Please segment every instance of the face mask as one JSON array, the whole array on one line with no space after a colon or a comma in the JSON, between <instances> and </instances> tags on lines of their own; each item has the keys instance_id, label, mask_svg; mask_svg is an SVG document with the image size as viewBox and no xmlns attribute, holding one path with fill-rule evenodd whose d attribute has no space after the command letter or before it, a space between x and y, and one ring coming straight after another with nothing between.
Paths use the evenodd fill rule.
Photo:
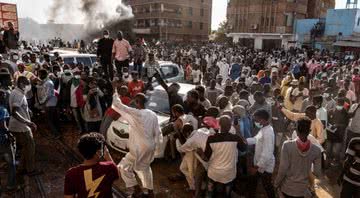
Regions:
<instances>
[{"instance_id":1,"label":"face mask","mask_svg":"<svg viewBox=\"0 0 360 198\"><path fill-rule=\"evenodd\" d=\"M107 38L105 39L109 38L109 35L104 35L104 38Z\"/></svg>"},{"instance_id":2,"label":"face mask","mask_svg":"<svg viewBox=\"0 0 360 198\"><path fill-rule=\"evenodd\" d=\"M24 89L25 94L26 93L30 91L31 89L31 85L26 85Z\"/></svg>"},{"instance_id":3,"label":"face mask","mask_svg":"<svg viewBox=\"0 0 360 198\"><path fill-rule=\"evenodd\" d=\"M337 111L338 110L342 110L343 108L343 106L336 106Z\"/></svg>"},{"instance_id":4,"label":"face mask","mask_svg":"<svg viewBox=\"0 0 360 198\"><path fill-rule=\"evenodd\" d=\"M14 57L13 55L13 58L14 60L18 60L19 58L19 57L15 55Z\"/></svg>"},{"instance_id":5,"label":"face mask","mask_svg":"<svg viewBox=\"0 0 360 198\"><path fill-rule=\"evenodd\" d=\"M263 128L263 125L258 122L256 122L254 123L256 127L260 129L261 128Z\"/></svg>"},{"instance_id":6,"label":"face mask","mask_svg":"<svg viewBox=\"0 0 360 198\"><path fill-rule=\"evenodd\" d=\"M326 98L328 98L330 96L329 93L325 93L322 95Z\"/></svg>"},{"instance_id":7,"label":"face mask","mask_svg":"<svg viewBox=\"0 0 360 198\"><path fill-rule=\"evenodd\" d=\"M75 79L80 79L80 75L75 75L75 77L74 75Z\"/></svg>"},{"instance_id":8,"label":"face mask","mask_svg":"<svg viewBox=\"0 0 360 198\"><path fill-rule=\"evenodd\" d=\"M59 76L57 77L61 76L61 72L56 72L56 76Z\"/></svg>"}]
</instances>

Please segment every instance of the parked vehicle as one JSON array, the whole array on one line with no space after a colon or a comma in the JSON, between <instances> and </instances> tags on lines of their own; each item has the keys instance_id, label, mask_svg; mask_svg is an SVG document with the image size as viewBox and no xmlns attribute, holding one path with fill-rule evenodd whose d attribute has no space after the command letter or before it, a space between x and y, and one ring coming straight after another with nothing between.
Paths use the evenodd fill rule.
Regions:
<instances>
[{"instance_id":1,"label":"parked vehicle","mask_svg":"<svg viewBox=\"0 0 360 198\"><path fill-rule=\"evenodd\" d=\"M120 117L118 120L112 122L107 131L105 135L106 141L108 146L117 151L126 154L128 151L128 140L129 136L128 132L129 130L129 126L127 122ZM158 116L158 121L161 128L165 126L169 122L170 114L170 109L169 105L168 96L165 90L160 86L156 86L153 91L148 94L147 93L148 101L145 108L153 110ZM165 148L168 141L168 137L161 134L160 145L157 146L155 154L155 158L160 158L164 157ZM179 83L180 85L179 95L185 98L188 91L195 88L195 85Z\"/></svg>"},{"instance_id":2,"label":"parked vehicle","mask_svg":"<svg viewBox=\"0 0 360 198\"><path fill-rule=\"evenodd\" d=\"M60 57L62 57L64 61L65 64L70 64L74 63L76 64L81 63L85 66L92 68L93 66L97 61L97 56L94 54L60 54Z\"/></svg>"}]
</instances>

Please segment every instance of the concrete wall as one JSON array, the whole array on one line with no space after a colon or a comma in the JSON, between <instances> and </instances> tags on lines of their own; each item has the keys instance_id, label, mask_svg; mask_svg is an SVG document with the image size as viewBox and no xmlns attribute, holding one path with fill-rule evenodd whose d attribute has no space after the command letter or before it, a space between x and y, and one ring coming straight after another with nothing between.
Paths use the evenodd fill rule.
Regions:
<instances>
[{"instance_id":1,"label":"concrete wall","mask_svg":"<svg viewBox=\"0 0 360 198\"><path fill-rule=\"evenodd\" d=\"M350 36L353 32L357 19L356 17L359 10L360 9L329 9L327 13L325 31L325 35L328 36L334 36L338 35L339 32L342 32L343 36Z\"/></svg>"},{"instance_id":2,"label":"concrete wall","mask_svg":"<svg viewBox=\"0 0 360 198\"><path fill-rule=\"evenodd\" d=\"M318 21L319 23L319 19L303 19L299 20L296 20L295 25L295 33L296 39L298 43L302 43L306 40L310 38L310 32L311 30Z\"/></svg>"}]
</instances>

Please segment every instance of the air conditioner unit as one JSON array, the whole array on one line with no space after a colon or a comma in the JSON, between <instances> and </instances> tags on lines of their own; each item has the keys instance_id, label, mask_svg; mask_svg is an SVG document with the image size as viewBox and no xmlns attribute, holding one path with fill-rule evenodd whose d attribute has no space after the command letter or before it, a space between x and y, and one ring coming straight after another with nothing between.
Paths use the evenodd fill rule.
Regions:
<instances>
[{"instance_id":1,"label":"air conditioner unit","mask_svg":"<svg viewBox=\"0 0 360 198\"><path fill-rule=\"evenodd\" d=\"M252 29L256 30L258 28L258 24L252 24L251 27Z\"/></svg>"}]
</instances>

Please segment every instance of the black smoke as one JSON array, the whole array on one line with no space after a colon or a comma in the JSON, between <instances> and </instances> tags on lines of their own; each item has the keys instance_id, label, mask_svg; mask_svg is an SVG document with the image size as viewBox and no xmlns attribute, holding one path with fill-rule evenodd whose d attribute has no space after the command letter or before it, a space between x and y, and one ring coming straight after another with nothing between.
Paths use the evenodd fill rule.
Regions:
<instances>
[{"instance_id":1,"label":"black smoke","mask_svg":"<svg viewBox=\"0 0 360 198\"><path fill-rule=\"evenodd\" d=\"M102 35L103 30L109 30L112 36L115 36L117 31L120 30L124 32L126 38L131 39L135 36L132 31L133 27L133 15L132 10L130 6L125 4L120 0L75 0L71 1L72 5L69 5L69 1L65 0L53 0L53 4L50 9L51 14L49 16L49 20L56 22L58 19L66 17L69 18L76 17L80 16L70 16L80 14L84 17L85 32L79 33L80 37L87 40L91 40L98 37Z\"/></svg>"}]
</instances>

